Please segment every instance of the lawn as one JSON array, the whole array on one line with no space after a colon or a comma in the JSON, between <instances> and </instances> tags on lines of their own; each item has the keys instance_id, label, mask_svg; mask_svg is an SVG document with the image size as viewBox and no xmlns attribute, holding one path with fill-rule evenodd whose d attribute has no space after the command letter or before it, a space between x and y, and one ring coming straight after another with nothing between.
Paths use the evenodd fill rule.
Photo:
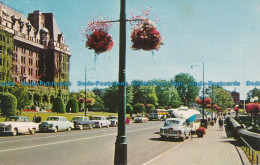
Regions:
<instances>
[{"instance_id":1,"label":"lawn","mask_svg":"<svg viewBox=\"0 0 260 165\"><path fill-rule=\"evenodd\" d=\"M248 148L246 152L246 148L247 147L243 146L241 147L244 152L245 152L249 159L253 164L256 164L256 156L254 153L253 159L254 159L252 162L252 153L250 150L250 157L249 154L249 150ZM259 155L260 155L260 151L255 150L255 152ZM259 159L258 161L260 161Z\"/></svg>"},{"instance_id":2,"label":"lawn","mask_svg":"<svg viewBox=\"0 0 260 165\"><path fill-rule=\"evenodd\" d=\"M24 112L19 116L24 116L28 117L32 120L34 115L38 115L41 116L42 120L42 121L46 121L46 119L50 116L62 116L66 117L69 121L75 116L83 116L85 115L84 112L80 112L75 114L76 113L50 113L34 112ZM88 112L87 115L87 117L92 116L104 116L113 115L117 116L117 113L100 112ZM5 117L1 116L0 117L0 122L3 122L5 119ZM127 114L127 117L129 117L129 114Z\"/></svg>"}]
</instances>

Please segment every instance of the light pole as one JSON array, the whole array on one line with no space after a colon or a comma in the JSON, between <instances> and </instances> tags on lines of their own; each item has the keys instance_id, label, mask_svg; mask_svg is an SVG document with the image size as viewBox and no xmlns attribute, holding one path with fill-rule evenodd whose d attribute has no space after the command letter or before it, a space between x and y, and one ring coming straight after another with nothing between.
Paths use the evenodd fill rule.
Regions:
<instances>
[{"instance_id":1,"label":"light pole","mask_svg":"<svg viewBox=\"0 0 260 165\"><path fill-rule=\"evenodd\" d=\"M204 98L205 100L204 92L205 88L204 83L204 61L203 63L203 67L202 65L203 73L203 92L202 105L202 115L201 126L205 125L203 123L205 122L204 119L205 121L204 116ZM193 66L202 67L199 65L192 65L191 68L195 67Z\"/></svg>"},{"instance_id":2,"label":"light pole","mask_svg":"<svg viewBox=\"0 0 260 165\"><path fill-rule=\"evenodd\" d=\"M119 99L118 120L118 129L117 138L115 144L115 152L114 163L115 165L122 164L126 165L127 163L127 144L125 124L126 106L126 89L125 82L126 78L125 76L126 50L126 23L125 4L125 0L121 0L120 17L120 33L119 62L119 84L123 83L123 85L119 85Z\"/></svg>"},{"instance_id":3,"label":"light pole","mask_svg":"<svg viewBox=\"0 0 260 165\"><path fill-rule=\"evenodd\" d=\"M87 101L86 103L87 99L87 95L86 84L87 74L87 70L92 70L90 69L96 70L96 68L91 68L87 69L86 65L85 67L85 104L84 102L85 108L85 117L86 115L88 110L87 109Z\"/></svg>"}]
</instances>

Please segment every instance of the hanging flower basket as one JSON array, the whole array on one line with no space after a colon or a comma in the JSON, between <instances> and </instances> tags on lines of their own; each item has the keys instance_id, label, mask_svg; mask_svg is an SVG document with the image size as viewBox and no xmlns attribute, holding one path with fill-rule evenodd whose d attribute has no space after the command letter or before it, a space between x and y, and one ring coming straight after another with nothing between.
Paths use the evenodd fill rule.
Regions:
<instances>
[{"instance_id":1,"label":"hanging flower basket","mask_svg":"<svg viewBox=\"0 0 260 165\"><path fill-rule=\"evenodd\" d=\"M86 38L86 47L90 49L93 49L97 55L98 54L103 53L111 50L114 44L114 42L111 35L108 32L112 24L107 20L103 19L105 18L98 17L100 18L94 18L93 20L89 20L88 23L87 27L82 29L81 32L84 38Z\"/></svg>"},{"instance_id":2,"label":"hanging flower basket","mask_svg":"<svg viewBox=\"0 0 260 165\"><path fill-rule=\"evenodd\" d=\"M111 50L114 44L114 42L111 35L106 31L104 29L100 29L98 30L97 30L87 37L86 46L87 47L90 49L92 49L98 54L106 52Z\"/></svg>"},{"instance_id":3,"label":"hanging flower basket","mask_svg":"<svg viewBox=\"0 0 260 165\"><path fill-rule=\"evenodd\" d=\"M162 38L160 33L156 28L154 23L148 19L146 18L145 18L134 28L133 29L131 35L132 49L134 50L138 50L142 49L146 51L157 50L161 47L159 46L162 45Z\"/></svg>"}]
</instances>

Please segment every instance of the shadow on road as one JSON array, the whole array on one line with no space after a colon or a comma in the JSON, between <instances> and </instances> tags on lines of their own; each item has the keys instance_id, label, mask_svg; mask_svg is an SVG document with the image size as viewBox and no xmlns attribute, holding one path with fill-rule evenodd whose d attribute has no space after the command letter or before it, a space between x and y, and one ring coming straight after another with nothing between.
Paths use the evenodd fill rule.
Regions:
<instances>
[{"instance_id":1,"label":"shadow on road","mask_svg":"<svg viewBox=\"0 0 260 165\"><path fill-rule=\"evenodd\" d=\"M156 141L170 142L182 142L182 139L178 138L167 138L163 139L160 137L156 138L149 138L149 140Z\"/></svg>"}]
</instances>

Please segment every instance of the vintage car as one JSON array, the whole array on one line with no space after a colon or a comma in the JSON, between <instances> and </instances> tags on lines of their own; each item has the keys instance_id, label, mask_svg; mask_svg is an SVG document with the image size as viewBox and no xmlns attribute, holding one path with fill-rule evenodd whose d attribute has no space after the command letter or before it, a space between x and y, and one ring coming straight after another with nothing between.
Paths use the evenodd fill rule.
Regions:
<instances>
[{"instance_id":1,"label":"vintage car","mask_svg":"<svg viewBox=\"0 0 260 165\"><path fill-rule=\"evenodd\" d=\"M149 120L143 115L141 116L137 116L134 120L133 122L136 123L145 123Z\"/></svg>"},{"instance_id":2,"label":"vintage car","mask_svg":"<svg viewBox=\"0 0 260 165\"><path fill-rule=\"evenodd\" d=\"M1 122L0 125L0 134L9 134L7 133L14 135L12 136L16 136L19 133L27 133L34 134L38 129L39 124L32 122L31 121L28 117L22 116L10 116L5 119L5 122Z\"/></svg>"},{"instance_id":3,"label":"vintage car","mask_svg":"<svg viewBox=\"0 0 260 165\"><path fill-rule=\"evenodd\" d=\"M185 119L175 118L169 118L165 120L163 127L160 128L160 132L159 135L160 135L162 139L169 137L177 137L183 139L181 140L185 140L185 138L188 138L191 131L191 128L189 127L188 126Z\"/></svg>"},{"instance_id":4,"label":"vintage car","mask_svg":"<svg viewBox=\"0 0 260 165\"><path fill-rule=\"evenodd\" d=\"M95 116L94 118L93 116L91 120L95 122L95 127L97 127L102 128L103 126L110 127L108 126L112 123L110 121L105 118L107 117L101 116Z\"/></svg>"},{"instance_id":5,"label":"vintage car","mask_svg":"<svg viewBox=\"0 0 260 165\"><path fill-rule=\"evenodd\" d=\"M118 123L118 117L116 116L110 116L106 118L108 119L106 120L109 120L111 122L110 126L115 126L116 127Z\"/></svg>"},{"instance_id":6,"label":"vintage car","mask_svg":"<svg viewBox=\"0 0 260 165\"><path fill-rule=\"evenodd\" d=\"M73 117L71 122L75 123L74 124L74 129L78 129L83 130L84 128L88 128L92 129L95 125L95 122L88 119L90 118L81 116L76 116L74 117Z\"/></svg>"},{"instance_id":7,"label":"vintage car","mask_svg":"<svg viewBox=\"0 0 260 165\"><path fill-rule=\"evenodd\" d=\"M70 131L73 127L74 129L74 126L72 122L68 121L66 117L58 116L51 116L47 118L47 121L42 122L39 126L39 130L40 132L51 131L55 132L65 130Z\"/></svg>"}]
</instances>

